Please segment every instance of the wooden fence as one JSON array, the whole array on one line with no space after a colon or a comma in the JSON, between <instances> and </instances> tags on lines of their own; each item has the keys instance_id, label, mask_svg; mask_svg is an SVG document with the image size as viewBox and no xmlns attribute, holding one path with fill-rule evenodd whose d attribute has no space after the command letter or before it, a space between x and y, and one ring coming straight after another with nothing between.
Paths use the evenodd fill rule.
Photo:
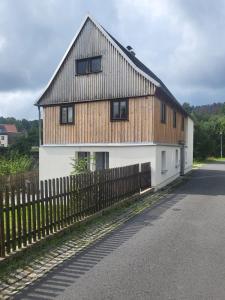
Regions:
<instances>
[{"instance_id":1,"label":"wooden fence","mask_svg":"<svg viewBox=\"0 0 225 300\"><path fill-rule=\"evenodd\" d=\"M10 190L13 187L17 189L21 189L24 185L29 183L36 184L39 182L39 171L37 170L33 170L35 171L30 171L16 174L0 176L0 190L4 190L7 186Z\"/></svg>"},{"instance_id":2,"label":"wooden fence","mask_svg":"<svg viewBox=\"0 0 225 300\"><path fill-rule=\"evenodd\" d=\"M29 245L35 243L49 235L54 233L91 215L125 198L140 192L140 189L150 187L149 180L147 184L146 178L151 176L150 163L142 164L139 172L139 164L123 167L99 171L43 181L38 184L36 182L23 185L21 189L6 186L4 191L0 191L0 256L3 257Z\"/></svg>"}]
</instances>

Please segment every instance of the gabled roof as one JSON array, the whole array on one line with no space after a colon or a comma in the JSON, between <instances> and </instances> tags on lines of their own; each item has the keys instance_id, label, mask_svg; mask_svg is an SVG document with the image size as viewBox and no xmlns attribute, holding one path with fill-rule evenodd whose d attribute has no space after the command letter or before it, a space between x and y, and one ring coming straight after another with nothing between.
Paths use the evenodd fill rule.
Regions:
<instances>
[{"instance_id":1,"label":"gabled roof","mask_svg":"<svg viewBox=\"0 0 225 300\"><path fill-rule=\"evenodd\" d=\"M157 87L157 91L158 95L164 94L168 100L173 102L182 112L186 114L186 113L181 105L161 80L147 67L135 56L118 42L115 38L104 29L95 19L88 14L84 19L79 29L73 39L62 59L55 71L53 75L36 102L35 105L38 105L42 97L50 86L61 67L64 61L68 55L86 22L90 19L101 32L114 46L119 52L130 64L137 72L150 81Z\"/></svg>"},{"instance_id":2,"label":"gabled roof","mask_svg":"<svg viewBox=\"0 0 225 300\"><path fill-rule=\"evenodd\" d=\"M16 133L18 132L16 126L13 124L0 124L0 133L7 133L5 134L10 133Z\"/></svg>"}]
</instances>

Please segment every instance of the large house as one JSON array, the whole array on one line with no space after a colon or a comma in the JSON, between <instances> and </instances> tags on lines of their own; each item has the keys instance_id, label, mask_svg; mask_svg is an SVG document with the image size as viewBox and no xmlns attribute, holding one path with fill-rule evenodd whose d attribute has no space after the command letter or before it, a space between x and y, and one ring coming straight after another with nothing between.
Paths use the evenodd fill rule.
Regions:
<instances>
[{"instance_id":1,"label":"large house","mask_svg":"<svg viewBox=\"0 0 225 300\"><path fill-rule=\"evenodd\" d=\"M43 142L40 148L40 179L46 179L70 175L72 158L95 157L95 163L89 166L93 169L98 169L115 167L144 162L151 162L152 172L152 185L157 188L167 184L179 176L191 170L193 159L193 122L186 112L164 84L155 74L138 59L130 46L124 47L97 22L92 17L87 16L78 31L51 79L36 103L43 116Z\"/></svg>"},{"instance_id":2,"label":"large house","mask_svg":"<svg viewBox=\"0 0 225 300\"><path fill-rule=\"evenodd\" d=\"M20 134L17 130L16 126L13 124L0 124L0 147L2 147L6 148L10 146L10 145L14 143Z\"/></svg>"}]
</instances>

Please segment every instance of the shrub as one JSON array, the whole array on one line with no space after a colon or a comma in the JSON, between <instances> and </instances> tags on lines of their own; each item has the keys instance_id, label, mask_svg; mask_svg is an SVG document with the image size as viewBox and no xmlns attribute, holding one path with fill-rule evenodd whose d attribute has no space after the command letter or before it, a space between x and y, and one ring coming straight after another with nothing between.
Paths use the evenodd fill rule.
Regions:
<instances>
[{"instance_id":1,"label":"shrub","mask_svg":"<svg viewBox=\"0 0 225 300\"><path fill-rule=\"evenodd\" d=\"M0 158L0 175L8 175L12 174L21 173L29 170L31 166L32 162L32 160L27 156L17 156L13 157L5 158Z\"/></svg>"}]
</instances>

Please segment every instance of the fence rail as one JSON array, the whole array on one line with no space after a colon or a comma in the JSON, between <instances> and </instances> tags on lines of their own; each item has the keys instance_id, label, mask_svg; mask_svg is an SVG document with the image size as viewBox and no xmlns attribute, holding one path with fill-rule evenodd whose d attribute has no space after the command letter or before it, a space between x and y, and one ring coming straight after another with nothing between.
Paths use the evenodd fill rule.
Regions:
<instances>
[{"instance_id":1,"label":"fence rail","mask_svg":"<svg viewBox=\"0 0 225 300\"><path fill-rule=\"evenodd\" d=\"M150 163L142 164L139 172L139 164L118 168L110 169L60 178L42 181L39 183L35 182L24 184L21 188L5 187L4 191L0 191L0 256L2 257L19 249L26 247L30 244L37 242L43 238L100 211L125 198L140 192L140 189L150 187L150 181L145 180L151 177L151 172Z\"/></svg>"}]
</instances>

